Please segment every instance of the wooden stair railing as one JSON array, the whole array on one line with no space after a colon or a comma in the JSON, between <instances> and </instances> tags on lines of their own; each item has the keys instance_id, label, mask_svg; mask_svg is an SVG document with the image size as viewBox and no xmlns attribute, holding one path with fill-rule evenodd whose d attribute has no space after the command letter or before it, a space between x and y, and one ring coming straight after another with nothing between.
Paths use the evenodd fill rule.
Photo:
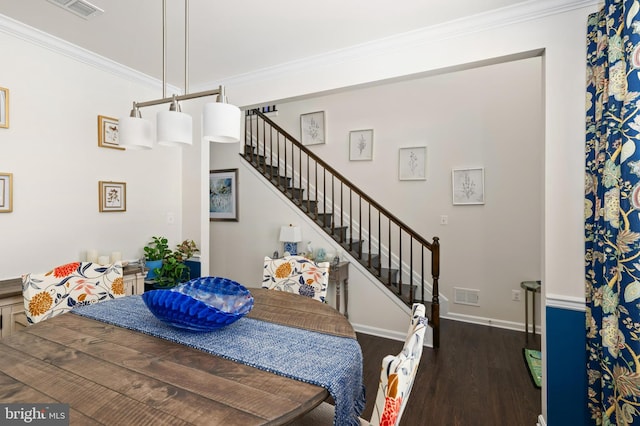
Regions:
<instances>
[{"instance_id":1,"label":"wooden stair railing","mask_svg":"<svg viewBox=\"0 0 640 426\"><path fill-rule=\"evenodd\" d=\"M440 253L439 238L435 237L429 242L361 190L257 109L247 111L245 119L245 150L240 155L361 264L389 290L409 306L416 302L424 303L428 308L429 325L433 328L433 347L439 347L440 339L439 295ZM431 251L431 289L425 281L425 251ZM425 299L425 293L431 293L431 301Z\"/></svg>"}]
</instances>

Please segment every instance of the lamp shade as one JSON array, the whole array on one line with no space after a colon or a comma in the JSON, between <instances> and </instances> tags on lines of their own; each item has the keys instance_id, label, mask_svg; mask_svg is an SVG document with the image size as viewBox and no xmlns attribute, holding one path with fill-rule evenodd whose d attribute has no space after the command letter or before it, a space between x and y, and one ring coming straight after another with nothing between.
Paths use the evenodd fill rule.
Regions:
<instances>
[{"instance_id":1,"label":"lamp shade","mask_svg":"<svg viewBox=\"0 0 640 426\"><path fill-rule=\"evenodd\" d=\"M139 117L123 117L119 119L119 146L127 149L128 150L151 149L153 144L153 138L152 125L150 121Z\"/></svg>"},{"instance_id":2,"label":"lamp shade","mask_svg":"<svg viewBox=\"0 0 640 426\"><path fill-rule=\"evenodd\" d=\"M225 143L232 143L240 141L241 114L240 109L236 106L227 103L219 102L206 103L203 109L203 115L202 119L203 125L203 139L207 141Z\"/></svg>"},{"instance_id":3,"label":"lamp shade","mask_svg":"<svg viewBox=\"0 0 640 426\"><path fill-rule=\"evenodd\" d=\"M177 111L172 111L162 111L157 113L157 137L159 145L170 146L192 145L192 117L188 114Z\"/></svg>"},{"instance_id":4,"label":"lamp shade","mask_svg":"<svg viewBox=\"0 0 640 426\"><path fill-rule=\"evenodd\" d=\"M302 240L301 229L297 226L289 225L287 226L283 226L281 227L279 240L282 242L298 242Z\"/></svg>"}]
</instances>

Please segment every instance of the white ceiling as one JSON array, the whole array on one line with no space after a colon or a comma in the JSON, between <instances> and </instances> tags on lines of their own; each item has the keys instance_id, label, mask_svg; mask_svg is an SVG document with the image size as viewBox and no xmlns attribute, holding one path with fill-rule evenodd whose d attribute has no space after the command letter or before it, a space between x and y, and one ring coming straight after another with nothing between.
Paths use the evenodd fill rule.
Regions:
<instances>
[{"instance_id":1,"label":"white ceiling","mask_svg":"<svg viewBox=\"0 0 640 426\"><path fill-rule=\"evenodd\" d=\"M526 0L296 0L233 0L229 1L191 0L189 4L189 87L219 82L261 69L294 61L466 17L519 3ZM88 0L106 12L88 21L44 0L0 0L0 14L4 15L158 79L162 80L162 0ZM185 21L183 0L167 0L167 83L184 89L185 75Z\"/></svg>"}]
</instances>

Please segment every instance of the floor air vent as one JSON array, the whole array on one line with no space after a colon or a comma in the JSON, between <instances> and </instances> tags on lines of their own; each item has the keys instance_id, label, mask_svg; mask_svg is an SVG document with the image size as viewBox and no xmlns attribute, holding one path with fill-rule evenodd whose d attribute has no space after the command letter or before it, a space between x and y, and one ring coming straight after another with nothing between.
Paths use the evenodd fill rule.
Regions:
<instances>
[{"instance_id":1,"label":"floor air vent","mask_svg":"<svg viewBox=\"0 0 640 426\"><path fill-rule=\"evenodd\" d=\"M454 297L454 303L467 305L480 306L479 301L479 290L475 289L470 289L454 287L455 294Z\"/></svg>"}]
</instances>

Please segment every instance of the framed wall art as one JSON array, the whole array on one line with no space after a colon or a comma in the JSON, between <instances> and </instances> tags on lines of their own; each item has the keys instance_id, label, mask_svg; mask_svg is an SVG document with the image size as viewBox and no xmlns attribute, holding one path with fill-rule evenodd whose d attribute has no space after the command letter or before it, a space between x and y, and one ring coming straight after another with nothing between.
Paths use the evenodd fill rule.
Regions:
<instances>
[{"instance_id":1,"label":"framed wall art","mask_svg":"<svg viewBox=\"0 0 640 426\"><path fill-rule=\"evenodd\" d=\"M99 181L99 212L126 212L126 182Z\"/></svg>"},{"instance_id":2,"label":"framed wall art","mask_svg":"<svg viewBox=\"0 0 640 426\"><path fill-rule=\"evenodd\" d=\"M452 196L454 205L471 205L484 204L484 168L469 168L465 169L452 169L452 188L453 192Z\"/></svg>"},{"instance_id":3,"label":"framed wall art","mask_svg":"<svg viewBox=\"0 0 640 426\"><path fill-rule=\"evenodd\" d=\"M349 159L352 161L371 161L373 156L373 129L363 130L351 131L349 135L349 143L350 155Z\"/></svg>"},{"instance_id":4,"label":"framed wall art","mask_svg":"<svg viewBox=\"0 0 640 426\"><path fill-rule=\"evenodd\" d=\"M98 115L98 146L102 147L115 149L124 150L124 148L119 146L118 121L117 119L100 115Z\"/></svg>"},{"instance_id":5,"label":"framed wall art","mask_svg":"<svg viewBox=\"0 0 640 426\"><path fill-rule=\"evenodd\" d=\"M12 212L13 188L12 186L13 176L11 173L0 173L0 213L5 213Z\"/></svg>"},{"instance_id":6,"label":"framed wall art","mask_svg":"<svg viewBox=\"0 0 640 426\"><path fill-rule=\"evenodd\" d=\"M7 88L0 87L0 128L9 128L9 89Z\"/></svg>"},{"instance_id":7,"label":"framed wall art","mask_svg":"<svg viewBox=\"0 0 640 426\"><path fill-rule=\"evenodd\" d=\"M426 180L427 147L425 146L420 147L400 148L399 151L399 180Z\"/></svg>"},{"instance_id":8,"label":"framed wall art","mask_svg":"<svg viewBox=\"0 0 640 426\"><path fill-rule=\"evenodd\" d=\"M322 144L326 143L325 130L325 115L324 111L309 113L300 115L301 135L301 143L304 145L309 145Z\"/></svg>"},{"instance_id":9,"label":"framed wall art","mask_svg":"<svg viewBox=\"0 0 640 426\"><path fill-rule=\"evenodd\" d=\"M210 190L210 201L209 205L210 221L239 221L238 210L238 168L235 169L211 170L209 182Z\"/></svg>"}]
</instances>

